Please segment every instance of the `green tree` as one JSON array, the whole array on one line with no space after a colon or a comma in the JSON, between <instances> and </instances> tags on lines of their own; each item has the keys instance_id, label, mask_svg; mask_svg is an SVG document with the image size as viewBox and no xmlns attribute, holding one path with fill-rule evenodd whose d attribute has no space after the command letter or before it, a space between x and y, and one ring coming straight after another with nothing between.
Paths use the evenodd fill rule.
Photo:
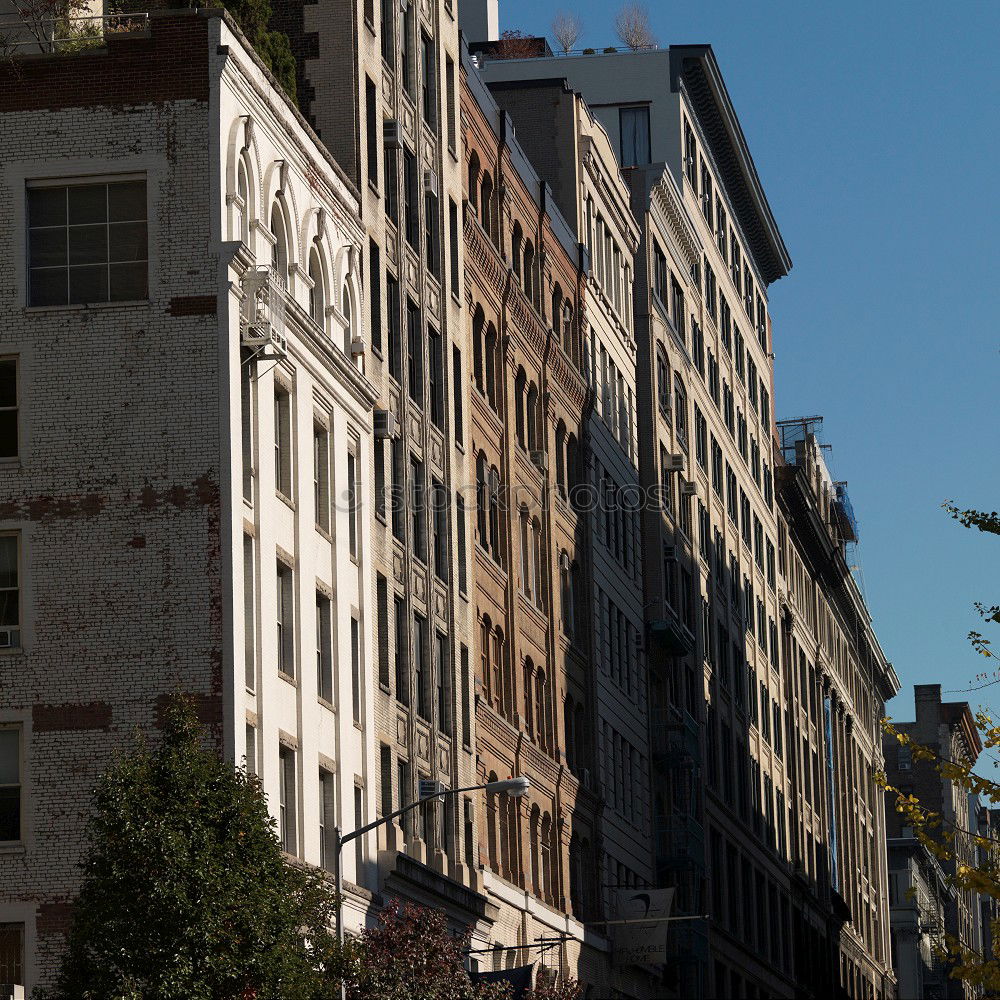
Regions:
<instances>
[{"instance_id":1,"label":"green tree","mask_svg":"<svg viewBox=\"0 0 1000 1000\"><path fill-rule=\"evenodd\" d=\"M953 871L948 880L959 890L974 892L1000 902L1000 842L924 806L915 795L890 785L883 774L877 778L888 793L895 796L895 807L920 843ZM941 778L963 791L1000 803L1000 783L974 773L972 764L947 758L939 747L920 744L885 719L882 728L902 745L909 748L914 767L925 766L933 768ZM990 922L993 955L980 954L967 948L955 936L947 935L942 957L947 961L950 976L993 993L1000 990L1000 919ZM948 502L943 508L965 527L1000 536L1000 514L972 509L963 510ZM987 709L981 708L974 716L984 750L991 752L1000 747L1000 727ZM1000 659L986 636L977 629L967 635L976 652L990 660ZM985 625L1000 623L1000 606L977 603L974 607ZM1000 683L1000 675L995 668L977 675L972 690L981 690ZM994 755L994 767L1000 763Z\"/></svg>"},{"instance_id":2,"label":"green tree","mask_svg":"<svg viewBox=\"0 0 1000 1000\"><path fill-rule=\"evenodd\" d=\"M327 952L333 900L322 879L285 863L258 779L232 767L202 743L203 732L188 701L176 697L168 710L162 741L152 750L143 738L102 776L94 793L82 887L75 904L68 947L52 1000L313 1000L319 955Z\"/></svg>"}]
</instances>

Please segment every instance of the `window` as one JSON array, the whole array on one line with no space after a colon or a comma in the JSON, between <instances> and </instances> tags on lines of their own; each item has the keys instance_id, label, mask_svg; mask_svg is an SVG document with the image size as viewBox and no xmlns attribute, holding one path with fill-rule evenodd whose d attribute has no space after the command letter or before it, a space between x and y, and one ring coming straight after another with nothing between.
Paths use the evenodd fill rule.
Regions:
<instances>
[{"instance_id":1,"label":"window","mask_svg":"<svg viewBox=\"0 0 1000 1000\"><path fill-rule=\"evenodd\" d=\"M413 59L414 27L414 8L412 3L407 3L404 8L402 28L402 37L399 42L401 52L402 82L406 93L413 97L414 75Z\"/></svg>"},{"instance_id":2,"label":"window","mask_svg":"<svg viewBox=\"0 0 1000 1000\"><path fill-rule=\"evenodd\" d=\"M0 648L20 648L20 562L19 558L20 540L18 534L2 534L0 538Z\"/></svg>"},{"instance_id":3,"label":"window","mask_svg":"<svg viewBox=\"0 0 1000 1000\"><path fill-rule=\"evenodd\" d=\"M653 248L654 259L653 264L653 289L654 293L665 308L669 308L669 274L665 256L658 243L654 239Z\"/></svg>"},{"instance_id":4,"label":"window","mask_svg":"<svg viewBox=\"0 0 1000 1000\"><path fill-rule=\"evenodd\" d=\"M440 238L438 220L438 197L432 192L426 191L424 196L425 238L425 261L429 271L440 280L441 276L441 263Z\"/></svg>"},{"instance_id":5,"label":"window","mask_svg":"<svg viewBox=\"0 0 1000 1000\"><path fill-rule=\"evenodd\" d=\"M0 923L0 981L6 985L25 986L24 971L24 923Z\"/></svg>"},{"instance_id":6,"label":"window","mask_svg":"<svg viewBox=\"0 0 1000 1000\"><path fill-rule=\"evenodd\" d=\"M421 33L421 68L422 72L421 83L422 108L424 120L432 129L436 126L437 116L437 89L435 52L433 40L428 35Z\"/></svg>"},{"instance_id":7,"label":"window","mask_svg":"<svg viewBox=\"0 0 1000 1000\"><path fill-rule=\"evenodd\" d=\"M245 666L245 685L248 690L254 690L256 678L256 580L253 537L244 534L243 538L244 604Z\"/></svg>"},{"instance_id":8,"label":"window","mask_svg":"<svg viewBox=\"0 0 1000 1000\"><path fill-rule=\"evenodd\" d=\"M657 350L657 396L660 412L669 419L670 412L670 373L666 354L662 347L658 345Z\"/></svg>"},{"instance_id":9,"label":"window","mask_svg":"<svg viewBox=\"0 0 1000 1000\"><path fill-rule=\"evenodd\" d=\"M425 529L425 519L426 513L424 499L424 470L423 463L411 455L410 460L410 467L411 507L410 511L411 527L411 540L414 554L426 563L427 557Z\"/></svg>"},{"instance_id":10,"label":"window","mask_svg":"<svg viewBox=\"0 0 1000 1000\"><path fill-rule=\"evenodd\" d=\"M396 0L381 0L380 13L380 32L381 54L384 61L391 72L395 69L395 51L394 47L395 29L395 21L399 7Z\"/></svg>"},{"instance_id":11,"label":"window","mask_svg":"<svg viewBox=\"0 0 1000 1000\"><path fill-rule=\"evenodd\" d=\"M330 526L329 481L329 434L325 427L314 425L313 434L313 463L315 524L324 531L328 531Z\"/></svg>"},{"instance_id":12,"label":"window","mask_svg":"<svg viewBox=\"0 0 1000 1000\"><path fill-rule=\"evenodd\" d=\"M711 228L713 224L713 185L711 173L704 159L700 159L701 188L701 203L702 211Z\"/></svg>"},{"instance_id":13,"label":"window","mask_svg":"<svg viewBox=\"0 0 1000 1000\"><path fill-rule=\"evenodd\" d=\"M148 292L146 180L132 178L113 182L93 183L31 184L28 189L29 306L45 306L138 300L147 299Z\"/></svg>"},{"instance_id":14,"label":"window","mask_svg":"<svg viewBox=\"0 0 1000 1000\"><path fill-rule=\"evenodd\" d=\"M408 665L408 639L406 627L406 613L404 601L399 596L394 596L395 646L395 673L396 699L403 704L409 704Z\"/></svg>"},{"instance_id":15,"label":"window","mask_svg":"<svg viewBox=\"0 0 1000 1000\"><path fill-rule=\"evenodd\" d=\"M398 190L397 147L386 144L384 148L383 166L384 172L384 206L386 217L398 226L399 220L399 194ZM386 0L391 4L393 0Z\"/></svg>"},{"instance_id":16,"label":"window","mask_svg":"<svg viewBox=\"0 0 1000 1000\"><path fill-rule=\"evenodd\" d=\"M0 842L12 842L21 840L21 791L23 770L21 744L21 732L19 728L0 728Z\"/></svg>"},{"instance_id":17,"label":"window","mask_svg":"<svg viewBox=\"0 0 1000 1000\"><path fill-rule=\"evenodd\" d=\"M352 717L354 722L360 726L362 720L362 689L360 635L360 624L357 618L352 616L350 627L351 666L352 690Z\"/></svg>"},{"instance_id":18,"label":"window","mask_svg":"<svg viewBox=\"0 0 1000 1000\"><path fill-rule=\"evenodd\" d=\"M455 78L455 64L451 57L446 55L446 91L447 113L447 140L449 149L453 151L457 150L457 122L455 98L456 89Z\"/></svg>"},{"instance_id":19,"label":"window","mask_svg":"<svg viewBox=\"0 0 1000 1000\"><path fill-rule=\"evenodd\" d=\"M279 749L279 835L282 847L285 852L293 855L297 854L296 822L296 767L294 750L282 744Z\"/></svg>"},{"instance_id":20,"label":"window","mask_svg":"<svg viewBox=\"0 0 1000 1000\"><path fill-rule=\"evenodd\" d=\"M374 511L376 518L384 523L386 518L386 489L385 466L385 438L375 438L373 442L374 462Z\"/></svg>"},{"instance_id":21,"label":"window","mask_svg":"<svg viewBox=\"0 0 1000 1000\"><path fill-rule=\"evenodd\" d=\"M333 832L336 824L335 815L335 775L320 767L318 777L319 800L318 806L320 854L320 867L326 870L330 870L333 860L333 852L335 848L333 841Z\"/></svg>"},{"instance_id":22,"label":"window","mask_svg":"<svg viewBox=\"0 0 1000 1000\"><path fill-rule=\"evenodd\" d=\"M398 280L393 276L387 273L386 277L387 295L387 308L388 356L389 373L397 382L401 382L402 358L402 344L400 324L400 296Z\"/></svg>"},{"instance_id":23,"label":"window","mask_svg":"<svg viewBox=\"0 0 1000 1000\"><path fill-rule=\"evenodd\" d=\"M256 727L246 722L245 729L245 750L246 772L250 775L258 775L257 758L257 732Z\"/></svg>"},{"instance_id":24,"label":"window","mask_svg":"<svg viewBox=\"0 0 1000 1000\"><path fill-rule=\"evenodd\" d=\"M352 451L348 451L347 458L347 482L346 497L348 508L348 532L349 552L352 557L359 558L359 544L358 517L360 501L360 484L358 478L358 460L356 454Z\"/></svg>"},{"instance_id":25,"label":"window","mask_svg":"<svg viewBox=\"0 0 1000 1000\"><path fill-rule=\"evenodd\" d=\"M405 540L405 499L403 478L404 474L404 457L402 441L399 437L392 441L391 449L392 465L392 489L390 495L391 507L390 505L393 536L401 542Z\"/></svg>"},{"instance_id":26,"label":"window","mask_svg":"<svg viewBox=\"0 0 1000 1000\"><path fill-rule=\"evenodd\" d=\"M621 165L627 167L647 164L651 162L650 149L650 132L649 107L620 108L619 113L621 144Z\"/></svg>"},{"instance_id":27,"label":"window","mask_svg":"<svg viewBox=\"0 0 1000 1000\"><path fill-rule=\"evenodd\" d=\"M316 646L317 668L317 696L328 702L333 701L333 670L331 602L324 594L316 593Z\"/></svg>"},{"instance_id":28,"label":"window","mask_svg":"<svg viewBox=\"0 0 1000 1000\"><path fill-rule=\"evenodd\" d=\"M464 441L463 384L462 364L461 351L457 345L453 345L452 367L454 404L454 427L456 444L462 445Z\"/></svg>"},{"instance_id":29,"label":"window","mask_svg":"<svg viewBox=\"0 0 1000 1000\"><path fill-rule=\"evenodd\" d=\"M1 358L0 363L0 460L17 458L19 452L18 372L18 363L16 358Z\"/></svg>"},{"instance_id":30,"label":"window","mask_svg":"<svg viewBox=\"0 0 1000 1000\"><path fill-rule=\"evenodd\" d=\"M451 736L452 732L452 684L448 638L441 633L437 633L435 647L438 711L438 725L441 733Z\"/></svg>"},{"instance_id":31,"label":"window","mask_svg":"<svg viewBox=\"0 0 1000 1000\"><path fill-rule=\"evenodd\" d=\"M413 617L414 632L413 637L414 683L416 691L418 714L427 721L431 722L431 713L429 683L430 679L426 661L426 620L420 615L415 613Z\"/></svg>"},{"instance_id":32,"label":"window","mask_svg":"<svg viewBox=\"0 0 1000 1000\"><path fill-rule=\"evenodd\" d=\"M421 321L419 307L408 297L407 302L407 367L409 396L418 406L423 404L423 350Z\"/></svg>"},{"instance_id":33,"label":"window","mask_svg":"<svg viewBox=\"0 0 1000 1000\"><path fill-rule=\"evenodd\" d=\"M288 390L276 383L274 398L274 445L275 483L276 491L287 498L292 498L291 412L291 397Z\"/></svg>"},{"instance_id":34,"label":"window","mask_svg":"<svg viewBox=\"0 0 1000 1000\"><path fill-rule=\"evenodd\" d=\"M461 285L459 250L460 241L459 232L458 209L454 200L449 198L449 234L450 256L450 274L451 292L457 299L460 295Z\"/></svg>"},{"instance_id":35,"label":"window","mask_svg":"<svg viewBox=\"0 0 1000 1000\"><path fill-rule=\"evenodd\" d=\"M465 500L460 492L456 492L455 499L455 508L457 543L458 577L459 593L467 594L466 515Z\"/></svg>"},{"instance_id":36,"label":"window","mask_svg":"<svg viewBox=\"0 0 1000 1000\"><path fill-rule=\"evenodd\" d=\"M378 808L379 814L384 817L393 811L392 768L392 751L388 745L380 743L379 749L380 753L380 796Z\"/></svg>"},{"instance_id":37,"label":"window","mask_svg":"<svg viewBox=\"0 0 1000 1000\"><path fill-rule=\"evenodd\" d=\"M369 184L374 188L378 189L378 169L379 137L378 132L379 118L376 85L367 75L365 81L366 146L367 178Z\"/></svg>"},{"instance_id":38,"label":"window","mask_svg":"<svg viewBox=\"0 0 1000 1000\"><path fill-rule=\"evenodd\" d=\"M295 671L294 656L294 637L293 582L292 569L279 561L277 565L277 651L279 671L293 678Z\"/></svg>"},{"instance_id":39,"label":"window","mask_svg":"<svg viewBox=\"0 0 1000 1000\"><path fill-rule=\"evenodd\" d=\"M429 363L428 384L430 412L431 419L436 427L443 429L444 425L445 403L445 391L443 365L443 350L441 333L428 326Z\"/></svg>"},{"instance_id":40,"label":"window","mask_svg":"<svg viewBox=\"0 0 1000 1000\"><path fill-rule=\"evenodd\" d=\"M469 650L463 643L460 647L460 659L461 703L462 707L461 722L461 729L463 745L471 746L471 723Z\"/></svg>"},{"instance_id":41,"label":"window","mask_svg":"<svg viewBox=\"0 0 1000 1000\"><path fill-rule=\"evenodd\" d=\"M419 226L417 194L417 165L415 156L409 149L404 149L403 210L405 233L407 241L413 249L419 252L420 248L419 239Z\"/></svg>"},{"instance_id":42,"label":"window","mask_svg":"<svg viewBox=\"0 0 1000 1000\"><path fill-rule=\"evenodd\" d=\"M688 180L693 187L697 190L697 147L694 136L693 130L686 119L684 121L684 152L685 170Z\"/></svg>"},{"instance_id":43,"label":"window","mask_svg":"<svg viewBox=\"0 0 1000 1000\"><path fill-rule=\"evenodd\" d=\"M369 238L369 296L370 318L370 338L373 349L380 353L382 349L382 316L381 283L382 279L380 257L380 249L375 240Z\"/></svg>"},{"instance_id":44,"label":"window","mask_svg":"<svg viewBox=\"0 0 1000 1000\"><path fill-rule=\"evenodd\" d=\"M432 481L431 498L432 536L434 570L439 579L446 581L449 579L448 544L447 501L448 495L444 487L436 481Z\"/></svg>"}]
</instances>

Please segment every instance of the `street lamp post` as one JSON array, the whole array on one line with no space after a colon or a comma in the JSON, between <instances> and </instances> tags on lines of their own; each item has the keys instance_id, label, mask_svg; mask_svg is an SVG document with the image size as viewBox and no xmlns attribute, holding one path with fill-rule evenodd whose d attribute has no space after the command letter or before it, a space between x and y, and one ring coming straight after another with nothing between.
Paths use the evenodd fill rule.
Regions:
<instances>
[{"instance_id":1,"label":"street lamp post","mask_svg":"<svg viewBox=\"0 0 1000 1000\"><path fill-rule=\"evenodd\" d=\"M483 790L494 793L505 792L513 798L523 797L530 788L530 780L526 777L521 776L480 785L454 789L442 789L431 795L425 796L386 815L354 831L343 834L339 825L334 830L333 854L336 898L335 903L335 930L338 950L342 947L344 939L343 920L342 916L343 886L341 854L344 845L422 805L448 795L455 795L467 792ZM340 992L341 1000L346 999L346 985L341 981Z\"/></svg>"}]
</instances>

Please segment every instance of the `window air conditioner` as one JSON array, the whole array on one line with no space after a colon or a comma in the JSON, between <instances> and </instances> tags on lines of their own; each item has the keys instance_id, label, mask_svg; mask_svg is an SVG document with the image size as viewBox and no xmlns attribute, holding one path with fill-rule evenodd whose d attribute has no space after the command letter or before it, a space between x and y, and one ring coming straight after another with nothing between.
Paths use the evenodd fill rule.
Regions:
<instances>
[{"instance_id":1,"label":"window air conditioner","mask_svg":"<svg viewBox=\"0 0 1000 1000\"><path fill-rule=\"evenodd\" d=\"M697 484L694 482L685 480L681 482L680 492L682 496L697 496Z\"/></svg>"},{"instance_id":2,"label":"window air conditioner","mask_svg":"<svg viewBox=\"0 0 1000 1000\"><path fill-rule=\"evenodd\" d=\"M4 629L0 631L0 648L9 649L15 649L20 647L20 629Z\"/></svg>"},{"instance_id":3,"label":"window air conditioner","mask_svg":"<svg viewBox=\"0 0 1000 1000\"><path fill-rule=\"evenodd\" d=\"M675 472L682 472L684 469L685 462L683 454L671 454L668 458L667 467L668 471Z\"/></svg>"},{"instance_id":4,"label":"window air conditioner","mask_svg":"<svg viewBox=\"0 0 1000 1000\"><path fill-rule=\"evenodd\" d=\"M676 546L665 546L663 551L664 555L663 557L666 562L677 562L677 551Z\"/></svg>"},{"instance_id":5,"label":"window air conditioner","mask_svg":"<svg viewBox=\"0 0 1000 1000\"><path fill-rule=\"evenodd\" d=\"M398 120L385 120L383 124L383 134L385 146L395 149L401 149L403 146L400 124Z\"/></svg>"},{"instance_id":6,"label":"window air conditioner","mask_svg":"<svg viewBox=\"0 0 1000 1000\"><path fill-rule=\"evenodd\" d=\"M428 170L424 172L424 192L438 197L439 188L438 183L438 176L436 172L432 170Z\"/></svg>"},{"instance_id":7,"label":"window air conditioner","mask_svg":"<svg viewBox=\"0 0 1000 1000\"><path fill-rule=\"evenodd\" d=\"M373 416L373 428L375 437L379 439L394 439L398 437L398 428L396 416L394 412L382 409L375 409Z\"/></svg>"},{"instance_id":8,"label":"window air conditioner","mask_svg":"<svg viewBox=\"0 0 1000 1000\"><path fill-rule=\"evenodd\" d=\"M546 451L538 450L532 450L530 453L530 458L533 464L543 472L547 472L548 462Z\"/></svg>"},{"instance_id":9,"label":"window air conditioner","mask_svg":"<svg viewBox=\"0 0 1000 1000\"><path fill-rule=\"evenodd\" d=\"M365 354L366 348L366 343L363 337L354 337L351 341L350 352L353 357L359 357Z\"/></svg>"}]
</instances>

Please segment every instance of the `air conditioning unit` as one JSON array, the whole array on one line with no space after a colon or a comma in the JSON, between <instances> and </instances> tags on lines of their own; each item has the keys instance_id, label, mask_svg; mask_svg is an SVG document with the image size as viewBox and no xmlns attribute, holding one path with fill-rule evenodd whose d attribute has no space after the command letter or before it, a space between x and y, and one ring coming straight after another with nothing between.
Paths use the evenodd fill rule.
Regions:
<instances>
[{"instance_id":1,"label":"air conditioning unit","mask_svg":"<svg viewBox=\"0 0 1000 1000\"><path fill-rule=\"evenodd\" d=\"M668 456L667 467L668 471L677 472L682 472L685 466L685 462L683 454L672 454Z\"/></svg>"},{"instance_id":2,"label":"air conditioning unit","mask_svg":"<svg viewBox=\"0 0 1000 1000\"><path fill-rule=\"evenodd\" d=\"M25 1000L25 988L21 985L16 985L0 984L0 1000Z\"/></svg>"},{"instance_id":3,"label":"air conditioning unit","mask_svg":"<svg viewBox=\"0 0 1000 1000\"><path fill-rule=\"evenodd\" d=\"M390 148L397 149L403 148L402 135L400 124L398 120L390 119L383 122L383 136L385 146Z\"/></svg>"},{"instance_id":4,"label":"air conditioning unit","mask_svg":"<svg viewBox=\"0 0 1000 1000\"><path fill-rule=\"evenodd\" d=\"M352 357L359 357L365 354L366 348L366 343L363 337L355 337L351 340L350 351Z\"/></svg>"},{"instance_id":5,"label":"air conditioning unit","mask_svg":"<svg viewBox=\"0 0 1000 1000\"><path fill-rule=\"evenodd\" d=\"M283 357L287 355L287 342L286 338L265 321L249 322L241 327L241 344L246 347L255 348L261 348L270 347L279 355Z\"/></svg>"},{"instance_id":6,"label":"air conditioning unit","mask_svg":"<svg viewBox=\"0 0 1000 1000\"><path fill-rule=\"evenodd\" d=\"M664 546L663 553L664 562L677 562L677 550L676 546Z\"/></svg>"},{"instance_id":7,"label":"air conditioning unit","mask_svg":"<svg viewBox=\"0 0 1000 1000\"><path fill-rule=\"evenodd\" d=\"M4 629L0 630L0 648L9 649L13 649L20 648L20 629L12 628L14 629Z\"/></svg>"},{"instance_id":8,"label":"air conditioning unit","mask_svg":"<svg viewBox=\"0 0 1000 1000\"><path fill-rule=\"evenodd\" d=\"M432 170L426 170L424 173L424 192L438 197L439 190L438 177L436 172Z\"/></svg>"},{"instance_id":9,"label":"air conditioning unit","mask_svg":"<svg viewBox=\"0 0 1000 1000\"><path fill-rule=\"evenodd\" d=\"M379 439L394 439L398 437L399 431L397 420L395 413L391 411L382 409L375 409L373 416L373 428L375 437Z\"/></svg>"},{"instance_id":10,"label":"air conditioning unit","mask_svg":"<svg viewBox=\"0 0 1000 1000\"><path fill-rule=\"evenodd\" d=\"M687 480L682 480L680 488L680 494L683 496L697 496L697 485L695 482Z\"/></svg>"},{"instance_id":11,"label":"air conditioning unit","mask_svg":"<svg viewBox=\"0 0 1000 1000\"><path fill-rule=\"evenodd\" d=\"M530 453L530 459L542 472L546 472L548 467L548 458L546 452L539 450L532 450Z\"/></svg>"}]
</instances>

